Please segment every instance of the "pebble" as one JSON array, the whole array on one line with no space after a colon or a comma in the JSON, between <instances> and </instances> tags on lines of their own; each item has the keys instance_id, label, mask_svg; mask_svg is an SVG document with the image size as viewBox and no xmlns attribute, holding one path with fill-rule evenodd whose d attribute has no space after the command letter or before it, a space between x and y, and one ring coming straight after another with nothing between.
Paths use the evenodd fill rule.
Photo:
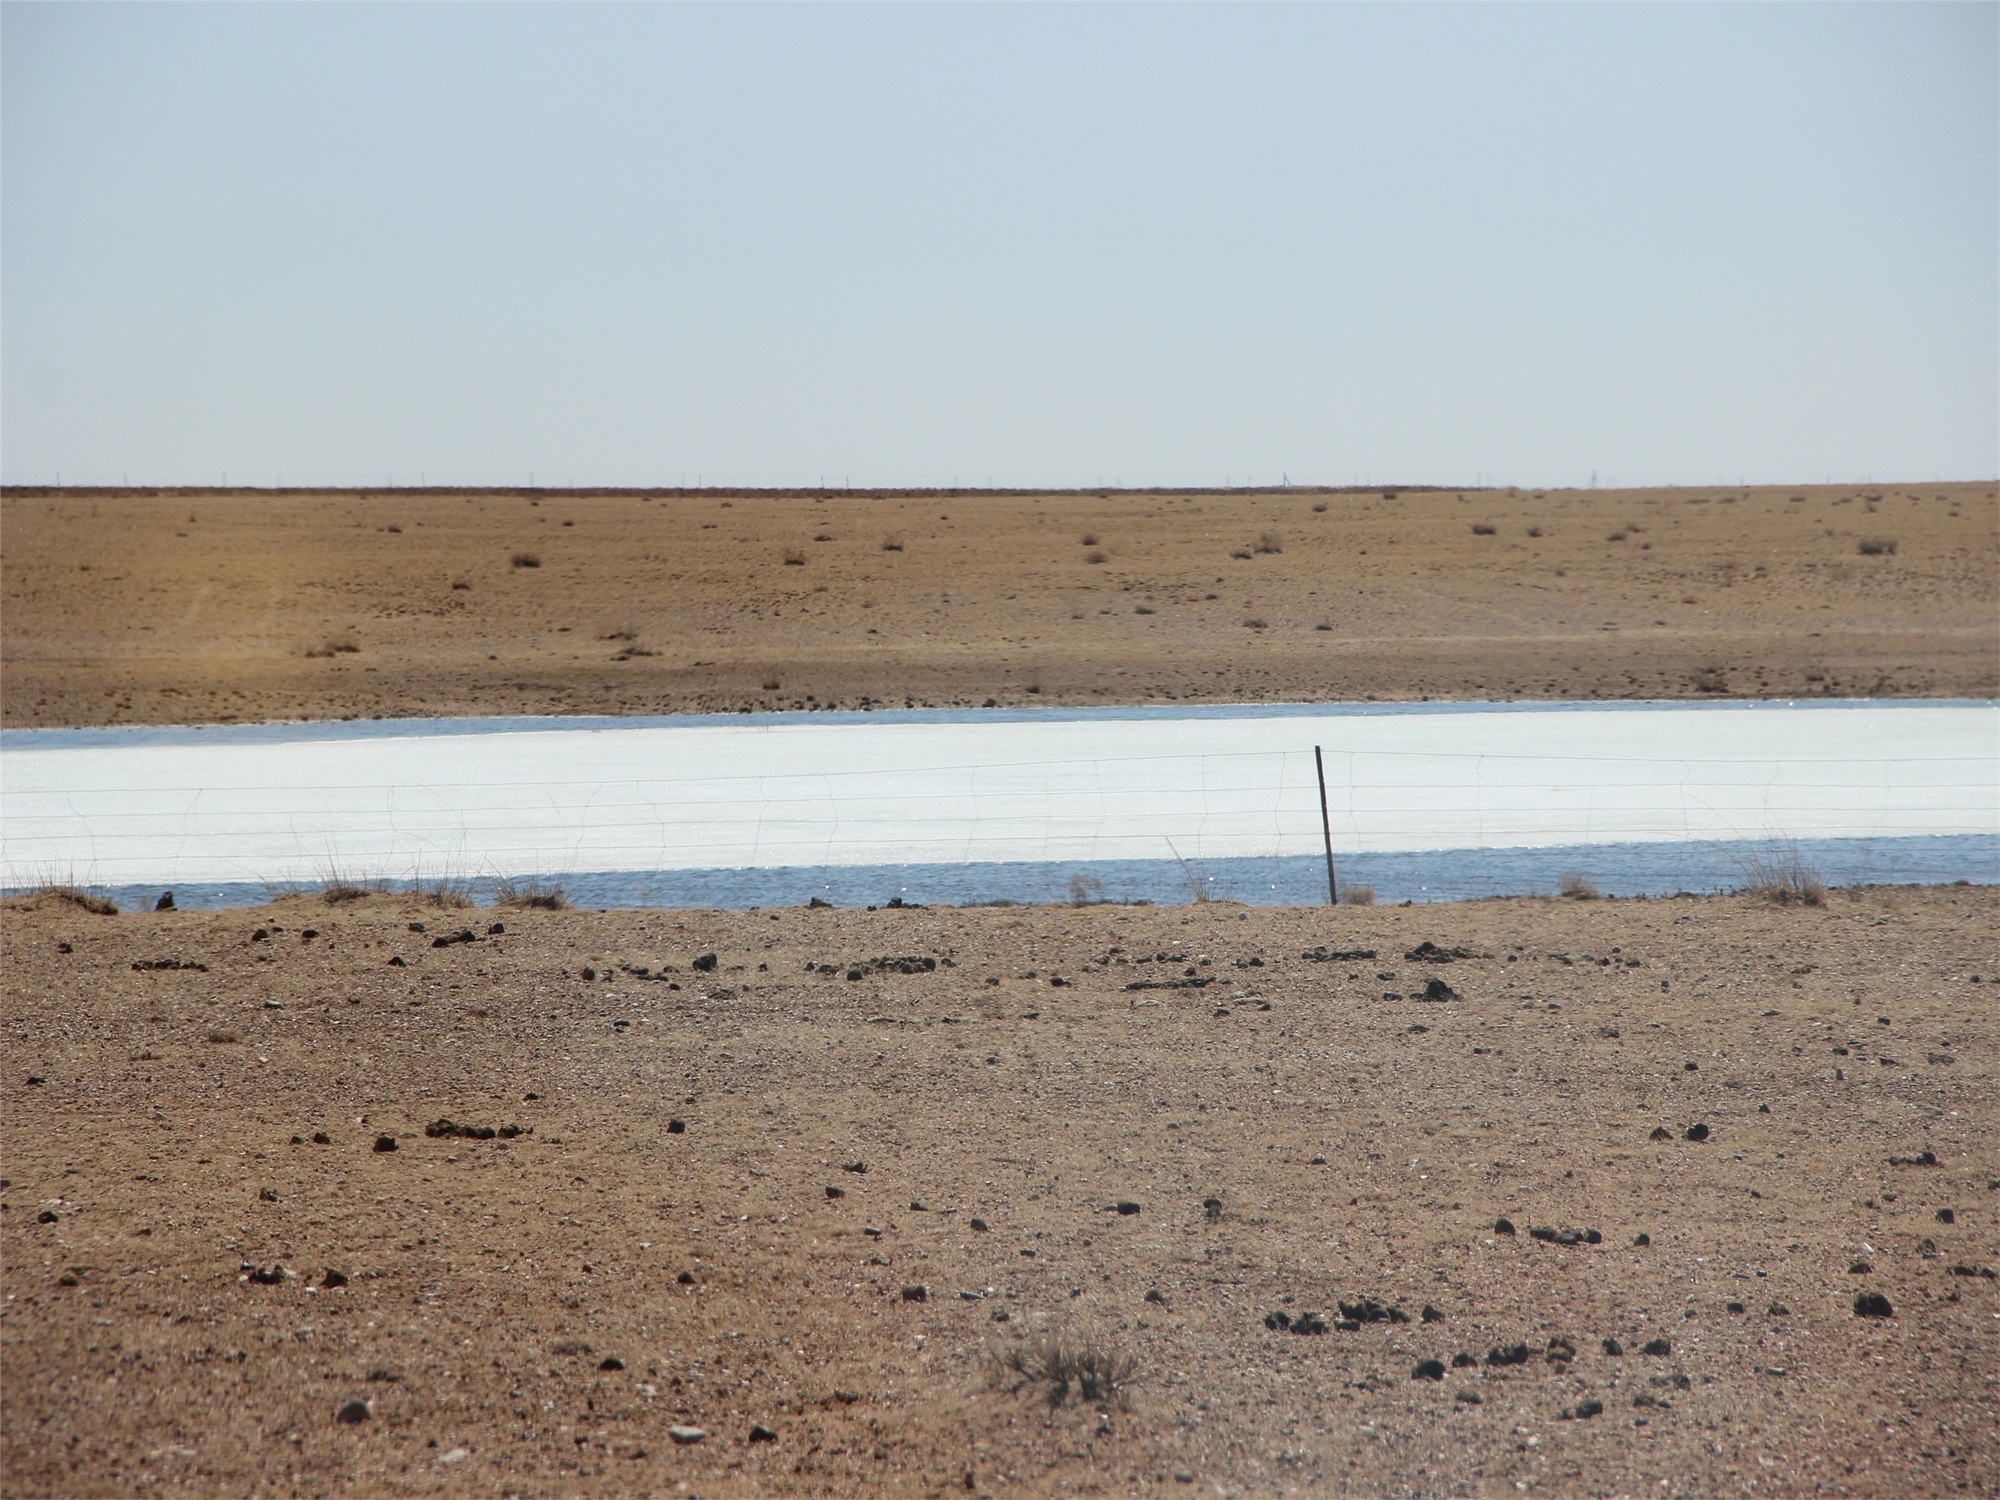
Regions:
<instances>
[{"instance_id":1,"label":"pebble","mask_svg":"<svg viewBox=\"0 0 2000 1500\"><path fill-rule=\"evenodd\" d=\"M342 1272L332 1267L326 1267L323 1272L322 1287L326 1289L333 1289L345 1286L349 1283L349 1278Z\"/></svg>"},{"instance_id":2,"label":"pebble","mask_svg":"<svg viewBox=\"0 0 2000 1500\"><path fill-rule=\"evenodd\" d=\"M986 1221L979 1217L974 1217L969 1220L968 1228L976 1232L986 1232L989 1227Z\"/></svg>"},{"instance_id":3,"label":"pebble","mask_svg":"<svg viewBox=\"0 0 2000 1500\"><path fill-rule=\"evenodd\" d=\"M1935 1215L1936 1221L1945 1224L1955 1224L1955 1212L1952 1208L1946 1207L1938 1209Z\"/></svg>"},{"instance_id":4,"label":"pebble","mask_svg":"<svg viewBox=\"0 0 2000 1500\"><path fill-rule=\"evenodd\" d=\"M824 1188L824 1192L827 1199L837 1199L845 1196L845 1189L835 1186L829 1185Z\"/></svg>"},{"instance_id":5,"label":"pebble","mask_svg":"<svg viewBox=\"0 0 2000 1500\"><path fill-rule=\"evenodd\" d=\"M332 1145L332 1140L329 1134L323 1131L317 1131L312 1135L311 1139L314 1144L327 1145Z\"/></svg>"},{"instance_id":6,"label":"pebble","mask_svg":"<svg viewBox=\"0 0 2000 1500\"><path fill-rule=\"evenodd\" d=\"M748 1439L752 1443L766 1443L778 1441L778 1435L774 1429L762 1424L757 1424L751 1428Z\"/></svg>"},{"instance_id":7,"label":"pebble","mask_svg":"<svg viewBox=\"0 0 2000 1500\"><path fill-rule=\"evenodd\" d=\"M1505 1217L1501 1217L1495 1220L1493 1228L1495 1234L1512 1236L1516 1233L1516 1227L1510 1219Z\"/></svg>"},{"instance_id":8,"label":"pebble","mask_svg":"<svg viewBox=\"0 0 2000 1500\"><path fill-rule=\"evenodd\" d=\"M669 1119L667 1130L669 1134L681 1134L686 1132L686 1122L678 1118Z\"/></svg>"},{"instance_id":9,"label":"pebble","mask_svg":"<svg viewBox=\"0 0 2000 1500\"><path fill-rule=\"evenodd\" d=\"M619 1371L625 1368L624 1362L615 1356L608 1356L600 1362L598 1368L602 1371Z\"/></svg>"},{"instance_id":10,"label":"pebble","mask_svg":"<svg viewBox=\"0 0 2000 1500\"><path fill-rule=\"evenodd\" d=\"M1643 1232L1635 1236L1634 1243L1634 1247L1645 1247L1651 1245L1650 1235Z\"/></svg>"},{"instance_id":11,"label":"pebble","mask_svg":"<svg viewBox=\"0 0 2000 1500\"><path fill-rule=\"evenodd\" d=\"M677 1445L691 1445L703 1441L707 1435L704 1429L693 1426L675 1425L668 1428L669 1438Z\"/></svg>"},{"instance_id":12,"label":"pebble","mask_svg":"<svg viewBox=\"0 0 2000 1500\"><path fill-rule=\"evenodd\" d=\"M1145 1294L1143 1300L1148 1303L1156 1304L1164 1307L1169 1305L1166 1296L1157 1289L1150 1289Z\"/></svg>"},{"instance_id":13,"label":"pebble","mask_svg":"<svg viewBox=\"0 0 2000 1500\"><path fill-rule=\"evenodd\" d=\"M857 1161L843 1164L842 1170L854 1174L864 1174L867 1170L865 1162Z\"/></svg>"},{"instance_id":14,"label":"pebble","mask_svg":"<svg viewBox=\"0 0 2000 1500\"><path fill-rule=\"evenodd\" d=\"M1864 1293L1856 1296L1853 1305L1856 1316L1872 1318L1889 1318L1894 1316L1893 1309L1888 1299L1880 1293Z\"/></svg>"},{"instance_id":15,"label":"pebble","mask_svg":"<svg viewBox=\"0 0 2000 1500\"><path fill-rule=\"evenodd\" d=\"M59 1222L59 1216L55 1211L46 1209L37 1214L37 1222L43 1224L51 1224Z\"/></svg>"},{"instance_id":16,"label":"pebble","mask_svg":"<svg viewBox=\"0 0 2000 1500\"><path fill-rule=\"evenodd\" d=\"M1710 1135L1710 1128L1704 1123L1697 1123L1688 1127L1685 1133L1685 1139L1695 1142L1706 1141Z\"/></svg>"},{"instance_id":17,"label":"pebble","mask_svg":"<svg viewBox=\"0 0 2000 1500\"><path fill-rule=\"evenodd\" d=\"M1421 1312L1421 1321L1425 1323L1440 1323L1445 1321L1445 1315L1433 1305L1426 1303Z\"/></svg>"},{"instance_id":18,"label":"pebble","mask_svg":"<svg viewBox=\"0 0 2000 1500\"><path fill-rule=\"evenodd\" d=\"M388 1134L382 1134L377 1136L372 1148L377 1153L397 1151L399 1147L396 1137Z\"/></svg>"},{"instance_id":19,"label":"pebble","mask_svg":"<svg viewBox=\"0 0 2000 1500\"><path fill-rule=\"evenodd\" d=\"M929 1293L927 1284L905 1285L901 1291L902 1301L919 1303L928 1301Z\"/></svg>"},{"instance_id":20,"label":"pebble","mask_svg":"<svg viewBox=\"0 0 2000 1500\"><path fill-rule=\"evenodd\" d=\"M356 1424L370 1420L373 1415L371 1403L363 1400L351 1400L340 1407L335 1414L336 1422L344 1424Z\"/></svg>"},{"instance_id":21,"label":"pebble","mask_svg":"<svg viewBox=\"0 0 2000 1500\"><path fill-rule=\"evenodd\" d=\"M677 1275L677 1284L684 1285L695 1285L695 1279L691 1272L684 1270Z\"/></svg>"},{"instance_id":22,"label":"pebble","mask_svg":"<svg viewBox=\"0 0 2000 1500\"><path fill-rule=\"evenodd\" d=\"M1111 1210L1123 1216L1135 1215L1141 1212L1141 1204L1128 1200L1121 1200L1111 1205Z\"/></svg>"}]
</instances>

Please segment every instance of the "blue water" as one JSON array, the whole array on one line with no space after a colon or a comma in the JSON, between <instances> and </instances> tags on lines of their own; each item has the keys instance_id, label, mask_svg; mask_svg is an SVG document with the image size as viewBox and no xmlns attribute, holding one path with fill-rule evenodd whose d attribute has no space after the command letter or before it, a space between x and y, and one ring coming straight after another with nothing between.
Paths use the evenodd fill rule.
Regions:
<instances>
[{"instance_id":1,"label":"blue water","mask_svg":"<svg viewBox=\"0 0 2000 1500\"><path fill-rule=\"evenodd\" d=\"M541 884L559 887L577 906L735 909L801 905L816 897L842 907L904 902L949 905L1109 902L1189 903L1197 881L1205 897L1261 905L1314 905L1327 900L1325 865L1321 856L1191 860L1187 870L1170 860L825 866L602 872L548 872ZM1771 847L1733 840L1352 854L1339 857L1337 883L1372 888L1377 903L1430 902L1555 893L1566 875L1589 880L1606 898L1730 892L1752 884L1755 860L1798 860L1828 886L1970 883L2000 885L2000 833L1944 836L1799 840ZM285 890L257 882L181 887L174 896L182 909L229 908L260 904ZM128 910L149 908L160 894L159 886L92 887ZM481 903L492 902L494 881L474 880L466 888Z\"/></svg>"}]
</instances>

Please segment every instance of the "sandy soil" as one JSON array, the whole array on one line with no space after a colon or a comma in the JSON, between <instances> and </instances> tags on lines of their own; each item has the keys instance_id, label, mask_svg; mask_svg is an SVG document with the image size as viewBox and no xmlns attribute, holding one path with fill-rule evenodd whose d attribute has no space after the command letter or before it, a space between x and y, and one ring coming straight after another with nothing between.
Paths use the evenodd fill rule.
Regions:
<instances>
[{"instance_id":1,"label":"sandy soil","mask_svg":"<svg viewBox=\"0 0 2000 1500\"><path fill-rule=\"evenodd\" d=\"M1230 907L639 913L440 911L381 896L335 907L303 897L237 912L94 916L53 900L4 920L4 1489L6 1494L1177 1495L1927 1495L2000 1491L2000 1164L1992 888L1837 892L1825 909L1773 908L1748 897L1305 911ZM1119 1348L1137 1361L1127 1400L1062 1403L991 1385L992 1357L1049 1330ZM1410 1317L1302 1335L1266 1326L1371 1298ZM427 1136L439 1118L531 1130L508 1140ZM1443 964L1406 957L1421 941L1476 954ZM1537 1240L1540 1227L1597 1230L1601 1243ZM1860 1293L1885 1295L1893 1317L1856 1316ZM880 957L935 960L928 973L873 966ZM1320 945L1378 956L1305 960Z\"/></svg>"},{"instance_id":2,"label":"sandy soil","mask_svg":"<svg viewBox=\"0 0 2000 1500\"><path fill-rule=\"evenodd\" d=\"M1990 695L2000 690L2000 501L1989 483L1760 489L1553 492L904 494L226 493L9 490L3 498L1 722L13 726L521 713L635 713L842 706L1350 699ZM1864 556L1860 544L1879 538L1897 550Z\"/></svg>"}]
</instances>

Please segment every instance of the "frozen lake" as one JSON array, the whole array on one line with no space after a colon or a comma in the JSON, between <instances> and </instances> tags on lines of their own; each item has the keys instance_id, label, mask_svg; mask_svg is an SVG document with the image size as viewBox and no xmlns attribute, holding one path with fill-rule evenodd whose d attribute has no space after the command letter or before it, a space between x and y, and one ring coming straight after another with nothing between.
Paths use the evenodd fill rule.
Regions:
<instances>
[{"instance_id":1,"label":"frozen lake","mask_svg":"<svg viewBox=\"0 0 2000 1500\"><path fill-rule=\"evenodd\" d=\"M1552 888L1556 865L1589 874L1607 889L1714 888L1754 850L1795 843L1856 878L2000 880L2000 706L1988 701L1577 705L1279 705L1213 708L809 714L660 719L422 721L82 731L12 731L0 736L0 880L12 888L58 880L135 892L173 887L183 904L230 904L326 877L549 877L594 904L776 904L824 891L856 899L1065 899L1072 876L1117 899L1186 899L1190 877L1241 900L1323 900L1320 813L1312 747L1323 746L1336 862L1387 899Z\"/></svg>"}]
</instances>

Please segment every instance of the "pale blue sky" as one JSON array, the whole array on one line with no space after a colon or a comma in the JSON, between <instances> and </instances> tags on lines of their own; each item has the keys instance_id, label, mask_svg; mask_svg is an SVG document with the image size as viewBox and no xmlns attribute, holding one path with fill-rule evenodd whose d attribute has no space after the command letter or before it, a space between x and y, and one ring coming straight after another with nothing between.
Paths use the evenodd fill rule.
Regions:
<instances>
[{"instance_id":1,"label":"pale blue sky","mask_svg":"<svg viewBox=\"0 0 2000 1500\"><path fill-rule=\"evenodd\" d=\"M1987 478L2000 469L2000 9L1991 4L1146 6L10 5L1 6L0 474L35 482L449 483L1033 484L1420 481L1540 484Z\"/></svg>"}]
</instances>

